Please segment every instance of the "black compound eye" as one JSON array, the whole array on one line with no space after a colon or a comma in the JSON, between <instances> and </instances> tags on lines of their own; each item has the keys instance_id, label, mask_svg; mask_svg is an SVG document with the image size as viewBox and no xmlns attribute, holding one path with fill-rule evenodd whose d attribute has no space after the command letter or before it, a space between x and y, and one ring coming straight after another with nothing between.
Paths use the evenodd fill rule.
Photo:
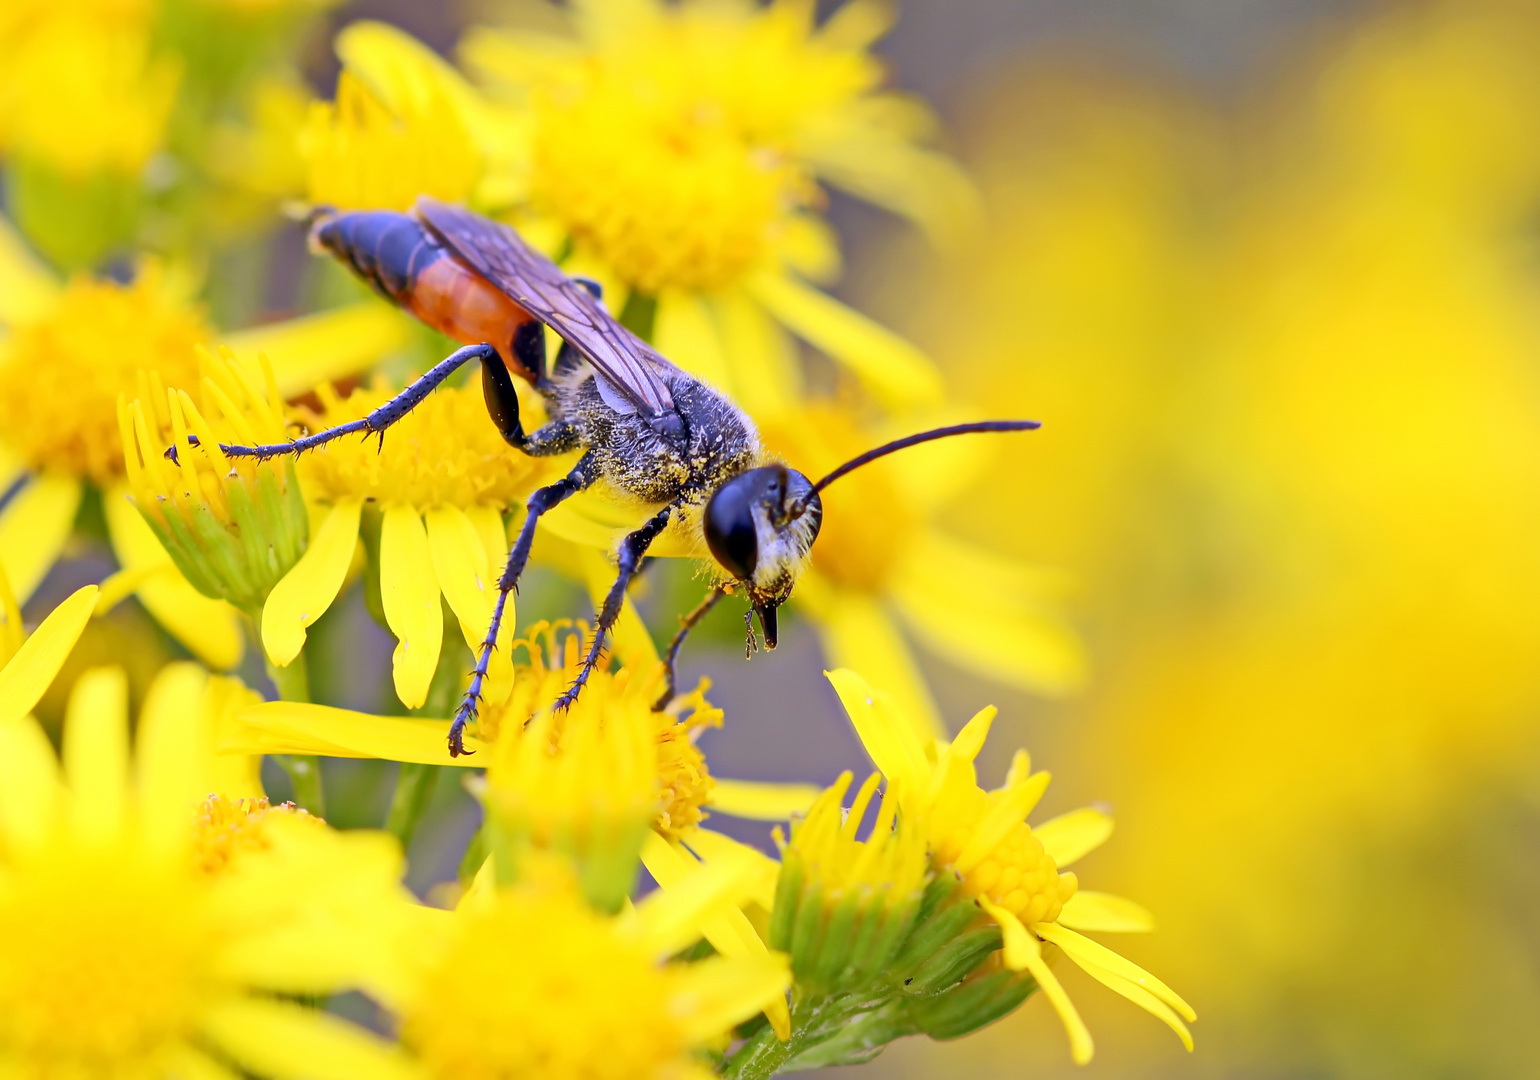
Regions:
<instances>
[{"instance_id":1,"label":"black compound eye","mask_svg":"<svg viewBox=\"0 0 1540 1080\"><path fill-rule=\"evenodd\" d=\"M728 481L713 495L706 508L704 530L708 546L712 554L723 567L740 580L751 580L758 561L758 539L753 507L762 500L764 479L759 470L752 470Z\"/></svg>"}]
</instances>

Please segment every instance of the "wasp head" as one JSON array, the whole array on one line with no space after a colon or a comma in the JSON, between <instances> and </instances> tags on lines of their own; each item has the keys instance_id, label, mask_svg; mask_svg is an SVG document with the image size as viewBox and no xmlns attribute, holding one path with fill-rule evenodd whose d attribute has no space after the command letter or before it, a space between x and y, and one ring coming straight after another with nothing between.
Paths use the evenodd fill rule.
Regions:
<instances>
[{"instance_id":1,"label":"wasp head","mask_svg":"<svg viewBox=\"0 0 1540 1080\"><path fill-rule=\"evenodd\" d=\"M751 606L759 616L767 648L774 649L777 642L777 608L787 600L808 556L821 524L822 510L820 497L807 477L780 464L751 469L725 482L713 495L705 508L704 531L709 549L718 562L746 589Z\"/></svg>"}]
</instances>

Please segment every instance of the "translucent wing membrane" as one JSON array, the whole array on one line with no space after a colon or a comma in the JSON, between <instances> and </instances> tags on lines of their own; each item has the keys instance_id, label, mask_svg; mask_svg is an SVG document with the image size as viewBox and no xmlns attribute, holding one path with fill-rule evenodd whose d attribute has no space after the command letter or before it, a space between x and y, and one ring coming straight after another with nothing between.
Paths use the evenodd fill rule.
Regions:
<instances>
[{"instance_id":1,"label":"translucent wing membrane","mask_svg":"<svg viewBox=\"0 0 1540 1080\"><path fill-rule=\"evenodd\" d=\"M533 249L510 228L470 212L427 197L419 197L414 210L455 255L505 292L510 298L578 349L609 384L646 417L673 412L673 398L663 374L674 366L606 312L598 300L567 277L555 264Z\"/></svg>"}]
</instances>

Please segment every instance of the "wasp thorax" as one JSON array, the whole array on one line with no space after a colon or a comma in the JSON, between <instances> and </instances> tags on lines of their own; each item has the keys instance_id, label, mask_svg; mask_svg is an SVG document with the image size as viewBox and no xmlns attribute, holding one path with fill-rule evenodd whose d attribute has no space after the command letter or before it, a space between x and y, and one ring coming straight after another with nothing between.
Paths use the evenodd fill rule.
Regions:
<instances>
[{"instance_id":1,"label":"wasp thorax","mask_svg":"<svg viewBox=\"0 0 1540 1080\"><path fill-rule=\"evenodd\" d=\"M806 476L779 464L750 470L731 479L717 490L707 505L704 526L707 543L714 557L748 592L750 603L759 613L769 648L775 645L775 609L787 599L820 528L823 509L818 494Z\"/></svg>"}]
</instances>

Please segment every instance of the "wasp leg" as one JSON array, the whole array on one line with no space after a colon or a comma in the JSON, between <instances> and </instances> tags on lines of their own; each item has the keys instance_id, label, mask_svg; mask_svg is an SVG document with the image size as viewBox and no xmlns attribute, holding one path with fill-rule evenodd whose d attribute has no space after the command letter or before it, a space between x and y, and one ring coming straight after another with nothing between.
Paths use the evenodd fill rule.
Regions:
<instances>
[{"instance_id":1,"label":"wasp leg","mask_svg":"<svg viewBox=\"0 0 1540 1080\"><path fill-rule=\"evenodd\" d=\"M515 591L529 556L538 519L544 513L566 499L590 486L599 477L599 469L590 452L584 455L564 479L535 491L527 502L527 514L499 582L499 591L486 637L481 645L468 688L450 728L448 740L451 757L457 757L468 753L463 744L464 727L475 718L492 651L495 647L509 593Z\"/></svg>"},{"instance_id":2,"label":"wasp leg","mask_svg":"<svg viewBox=\"0 0 1540 1080\"><path fill-rule=\"evenodd\" d=\"M495 349L486 343L462 347L440 362L390 400L373 410L365 417L283 443L246 446L220 444L220 449L229 457L252 457L263 460L313 449L342 436L363 432L366 436L378 433L382 444L384 431L408 413L455 371L472 360L480 360L485 364L502 362ZM175 463L177 447L166 450L166 456ZM190 436L188 441L196 446L196 441Z\"/></svg>"},{"instance_id":3,"label":"wasp leg","mask_svg":"<svg viewBox=\"0 0 1540 1080\"><path fill-rule=\"evenodd\" d=\"M580 441L578 429L572 423L555 420L527 435L522 427L519 401L512 378L500 357L482 363L483 394L488 412L504 441L530 457L550 456L578 448ZM520 343L522 337L526 341L534 335L515 336L514 349L528 348ZM543 331L539 324L532 321L523 326L532 326ZM543 355L543 335L538 346Z\"/></svg>"},{"instance_id":4,"label":"wasp leg","mask_svg":"<svg viewBox=\"0 0 1540 1080\"><path fill-rule=\"evenodd\" d=\"M652 707L652 711L659 712L666 708L676 694L676 662L684 642L692 630L727 593L726 585L718 583L698 606L680 619L681 627L669 644L665 657L665 690Z\"/></svg>"},{"instance_id":5,"label":"wasp leg","mask_svg":"<svg viewBox=\"0 0 1540 1080\"><path fill-rule=\"evenodd\" d=\"M666 527L672 512L672 507L666 507L640 528L627 535L620 545L618 564L618 575L596 617L596 624L588 653L573 683L554 703L553 709L567 709L574 703L601 656L605 637L620 615L628 585L649 546Z\"/></svg>"}]
</instances>

